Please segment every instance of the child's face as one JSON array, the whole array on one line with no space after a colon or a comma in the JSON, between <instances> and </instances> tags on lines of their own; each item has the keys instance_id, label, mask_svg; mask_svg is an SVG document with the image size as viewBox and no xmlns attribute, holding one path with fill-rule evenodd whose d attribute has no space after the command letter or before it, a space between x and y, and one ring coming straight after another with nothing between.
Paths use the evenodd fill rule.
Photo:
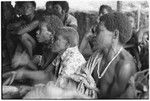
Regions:
<instances>
[{"instance_id":1,"label":"child's face","mask_svg":"<svg viewBox=\"0 0 150 101\"><path fill-rule=\"evenodd\" d=\"M38 32L37 33L36 37L37 37L38 42L42 42L41 43L49 41L51 36L52 36L52 34L49 30L48 32L47 25L47 23L43 22L44 23L41 23L39 27L40 27Z\"/></svg>"},{"instance_id":2,"label":"child's face","mask_svg":"<svg viewBox=\"0 0 150 101\"><path fill-rule=\"evenodd\" d=\"M58 52L56 53L63 51L67 48L67 40L64 39L62 35L59 35L55 37L55 41L52 47L52 51L54 52Z\"/></svg>"},{"instance_id":3,"label":"child's face","mask_svg":"<svg viewBox=\"0 0 150 101\"><path fill-rule=\"evenodd\" d=\"M31 4L33 3L25 3L23 4L24 10L24 12L26 16L30 15L34 13L35 7Z\"/></svg>"},{"instance_id":4,"label":"child's face","mask_svg":"<svg viewBox=\"0 0 150 101\"><path fill-rule=\"evenodd\" d=\"M129 16L128 18L132 28L136 27L135 26L135 22L133 17Z\"/></svg>"},{"instance_id":5,"label":"child's face","mask_svg":"<svg viewBox=\"0 0 150 101\"><path fill-rule=\"evenodd\" d=\"M56 4L56 6L55 4L53 8L54 12L52 12L56 15L61 18L63 15L64 14L63 11L62 7L58 4Z\"/></svg>"}]
</instances>

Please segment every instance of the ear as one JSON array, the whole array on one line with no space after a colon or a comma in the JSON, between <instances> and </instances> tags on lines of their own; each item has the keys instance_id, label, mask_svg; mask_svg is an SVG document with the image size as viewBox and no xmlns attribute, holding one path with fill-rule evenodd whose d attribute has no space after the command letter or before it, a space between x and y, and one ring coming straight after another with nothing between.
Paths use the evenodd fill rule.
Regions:
<instances>
[{"instance_id":1,"label":"ear","mask_svg":"<svg viewBox=\"0 0 150 101\"><path fill-rule=\"evenodd\" d=\"M115 30L113 35L113 39L118 39L119 37L119 30Z\"/></svg>"}]
</instances>

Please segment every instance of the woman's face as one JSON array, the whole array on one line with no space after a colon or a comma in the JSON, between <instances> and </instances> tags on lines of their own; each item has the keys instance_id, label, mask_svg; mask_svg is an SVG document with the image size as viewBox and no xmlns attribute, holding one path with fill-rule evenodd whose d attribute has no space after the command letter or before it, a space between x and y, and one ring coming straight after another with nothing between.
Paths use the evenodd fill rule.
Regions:
<instances>
[{"instance_id":1,"label":"woman's face","mask_svg":"<svg viewBox=\"0 0 150 101\"><path fill-rule=\"evenodd\" d=\"M103 22L100 22L97 27L96 30L96 41L98 45L98 49L102 49L110 47L112 43L112 38L113 32L112 32L108 30L107 29L104 24Z\"/></svg>"},{"instance_id":2,"label":"woman's face","mask_svg":"<svg viewBox=\"0 0 150 101\"><path fill-rule=\"evenodd\" d=\"M67 43L68 43L66 39L63 39L65 38L61 35L57 35L59 36L55 36L55 41L52 47L52 51L54 52L58 52L56 53L63 51L67 48Z\"/></svg>"},{"instance_id":3,"label":"woman's face","mask_svg":"<svg viewBox=\"0 0 150 101\"><path fill-rule=\"evenodd\" d=\"M41 43L49 41L51 36L52 36L52 34L49 30L48 32L47 25L47 23L43 22L39 25L39 29L36 36L39 43L40 42Z\"/></svg>"}]
</instances>

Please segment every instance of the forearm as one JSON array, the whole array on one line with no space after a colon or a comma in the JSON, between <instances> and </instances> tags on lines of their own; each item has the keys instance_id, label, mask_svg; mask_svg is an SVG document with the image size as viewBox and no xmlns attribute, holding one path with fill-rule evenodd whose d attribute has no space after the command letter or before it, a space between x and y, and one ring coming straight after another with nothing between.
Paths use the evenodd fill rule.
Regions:
<instances>
[{"instance_id":1,"label":"forearm","mask_svg":"<svg viewBox=\"0 0 150 101\"><path fill-rule=\"evenodd\" d=\"M20 35L25 34L23 33L27 33L31 31L37 27L39 23L39 21L35 21L27 25L22 26L20 30L19 30L17 34Z\"/></svg>"},{"instance_id":2,"label":"forearm","mask_svg":"<svg viewBox=\"0 0 150 101\"><path fill-rule=\"evenodd\" d=\"M88 43L88 40L86 36L84 36L80 45L79 49L81 53L83 52L86 47Z\"/></svg>"},{"instance_id":3,"label":"forearm","mask_svg":"<svg viewBox=\"0 0 150 101\"><path fill-rule=\"evenodd\" d=\"M27 78L32 79L36 81L41 81L41 82L48 79L48 74L43 71L26 71L28 70L24 71L23 76L23 78Z\"/></svg>"}]
</instances>

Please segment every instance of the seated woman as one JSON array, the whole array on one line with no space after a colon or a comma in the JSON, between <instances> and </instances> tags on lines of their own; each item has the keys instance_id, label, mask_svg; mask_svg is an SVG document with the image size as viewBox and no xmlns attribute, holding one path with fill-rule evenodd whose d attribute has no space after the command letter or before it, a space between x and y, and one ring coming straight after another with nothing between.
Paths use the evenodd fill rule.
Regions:
<instances>
[{"instance_id":1,"label":"seated woman","mask_svg":"<svg viewBox=\"0 0 150 101\"><path fill-rule=\"evenodd\" d=\"M78 71L86 62L84 58L80 52L79 51L78 46L79 38L78 34L76 30L70 27L62 27L64 28L59 28L56 32L55 40L56 40L53 46L52 47L52 51L54 52L58 52L59 54L52 63L51 66L50 66L46 69L46 73L51 73L53 74L53 78L52 78L54 82L49 82L46 86L40 87L38 87L30 92L24 97L27 99L41 99L54 98L55 94L60 92L54 92L48 91L53 89L49 89L48 90L49 86L51 88L52 85L54 85L59 88L59 87L65 89L72 89L76 86L73 86L74 81L73 83L71 80L68 79L73 75L78 72ZM62 97L62 95L57 95L56 98L58 97ZM46 95L43 93L47 92L47 94ZM44 88L48 88L46 89Z\"/></svg>"},{"instance_id":2,"label":"seated woman","mask_svg":"<svg viewBox=\"0 0 150 101\"><path fill-rule=\"evenodd\" d=\"M131 26L129 22L127 17L121 13L119 13L115 12L111 14L106 14L101 17L98 25L96 29L97 40L98 46L98 51L91 56L86 65L83 69L84 73L89 77L91 74L94 79L99 90L98 97L99 98L106 98L104 99L113 98L133 98L134 96L134 91L132 88L132 86L129 81L130 81L131 76L133 76L136 71L135 63L134 62L133 58L130 53L125 50L123 46L130 39L131 35Z\"/></svg>"}]
</instances>

